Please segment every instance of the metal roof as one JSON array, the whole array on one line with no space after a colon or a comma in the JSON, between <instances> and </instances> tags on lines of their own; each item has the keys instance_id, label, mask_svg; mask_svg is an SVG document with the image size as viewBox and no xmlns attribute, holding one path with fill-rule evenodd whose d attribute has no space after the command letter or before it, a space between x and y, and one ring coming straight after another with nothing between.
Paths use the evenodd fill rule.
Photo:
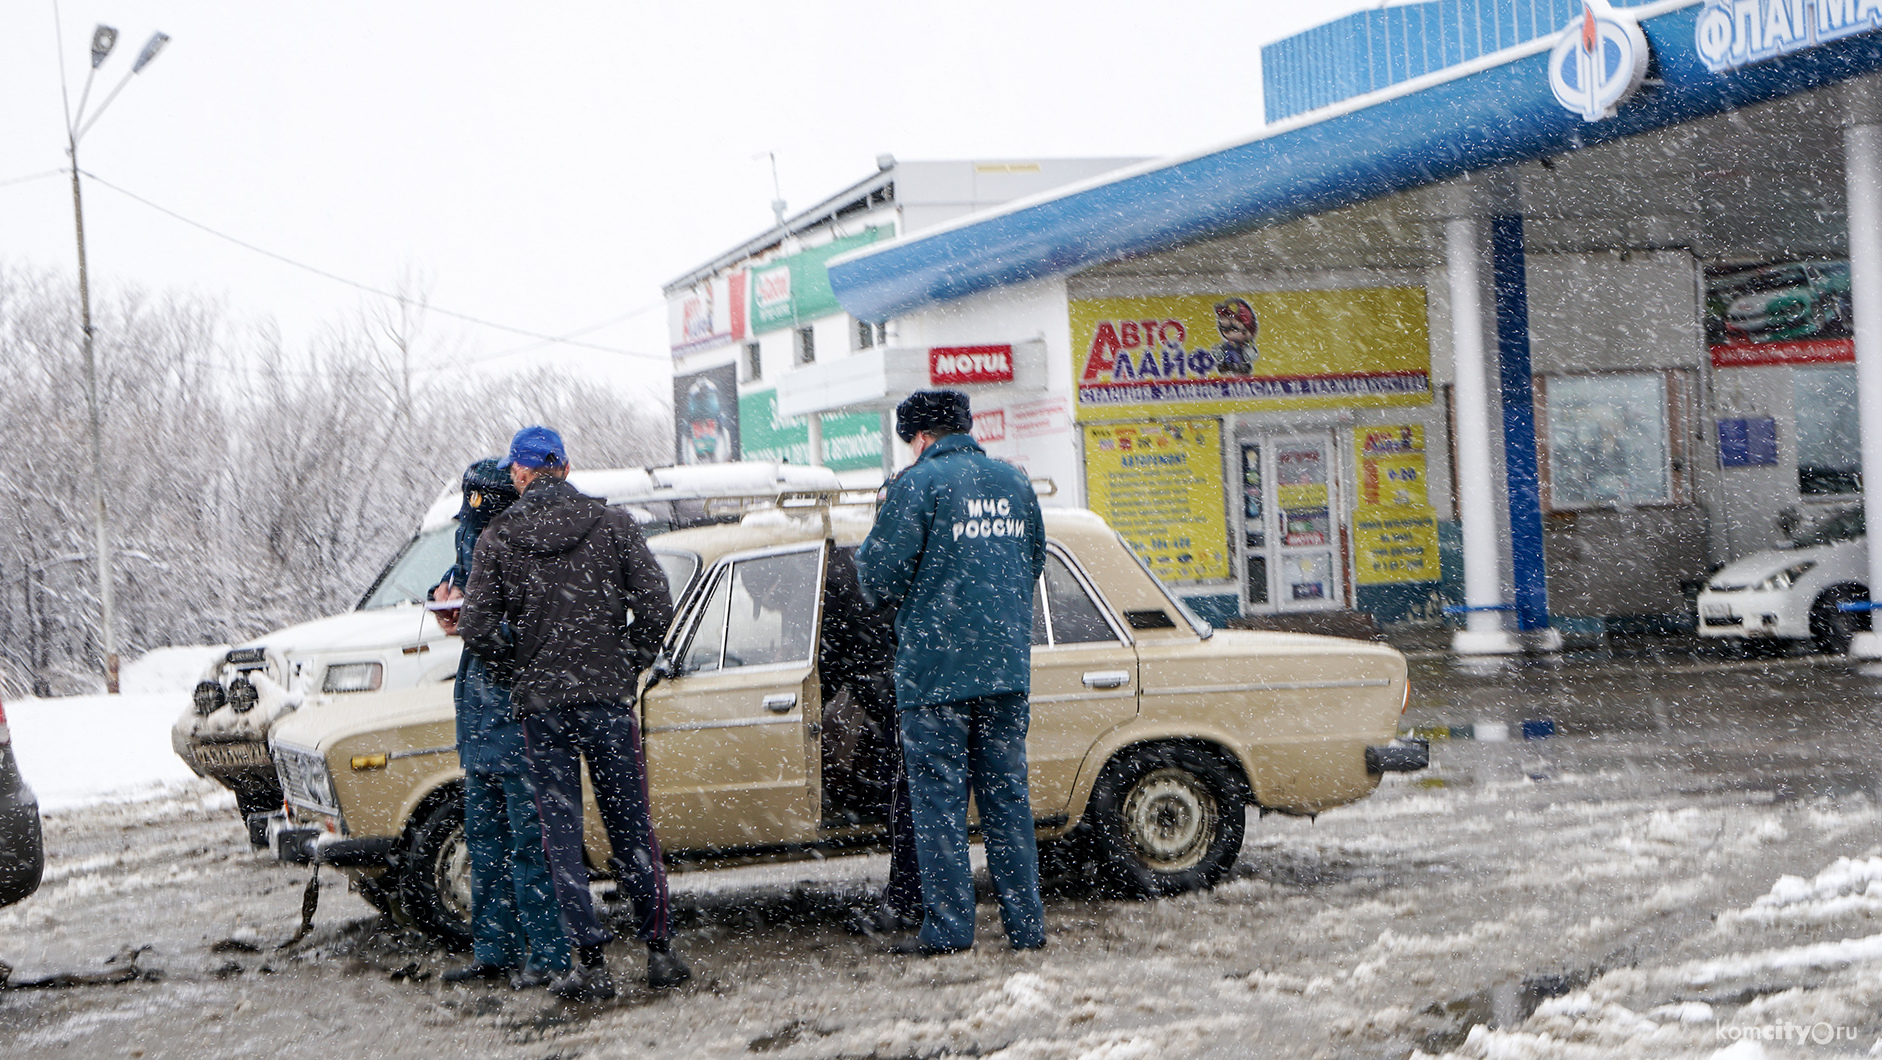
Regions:
<instances>
[{"instance_id":1,"label":"metal roof","mask_svg":"<svg viewBox=\"0 0 1882 1060\"><path fill-rule=\"evenodd\" d=\"M1148 163L834 259L828 264L832 288L841 304L860 320L879 321L935 303L1284 221L1452 178L1474 170L1562 153L1827 85L1882 69L1882 33L1851 37L1724 74L1709 72L1696 53L1693 34L1701 0L1664 0L1634 10L1651 45L1657 82L1644 88L1611 119L1589 124L1557 103L1547 81L1547 59L1555 38L1541 38L1271 127L1258 136L1196 153Z\"/></svg>"}]
</instances>

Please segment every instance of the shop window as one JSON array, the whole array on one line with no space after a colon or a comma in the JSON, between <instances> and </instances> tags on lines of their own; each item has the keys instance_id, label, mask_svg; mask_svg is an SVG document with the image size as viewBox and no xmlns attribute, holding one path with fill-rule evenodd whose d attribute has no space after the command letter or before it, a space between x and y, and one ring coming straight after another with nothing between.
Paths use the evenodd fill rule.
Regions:
<instances>
[{"instance_id":1,"label":"shop window","mask_svg":"<svg viewBox=\"0 0 1882 1060\"><path fill-rule=\"evenodd\" d=\"M762 369L761 346L759 342L754 341L744 345L744 354L743 365L745 370L744 381L757 381L762 379Z\"/></svg>"},{"instance_id":2,"label":"shop window","mask_svg":"<svg viewBox=\"0 0 1882 1060\"><path fill-rule=\"evenodd\" d=\"M1799 367L1792 372L1795 410L1799 493L1806 495L1847 494L1861 492L1861 467L1855 367L1839 366Z\"/></svg>"},{"instance_id":3,"label":"shop window","mask_svg":"<svg viewBox=\"0 0 1882 1060\"><path fill-rule=\"evenodd\" d=\"M810 327L803 327L794 330L794 344L797 364L814 364L816 360L814 328Z\"/></svg>"},{"instance_id":4,"label":"shop window","mask_svg":"<svg viewBox=\"0 0 1882 1060\"><path fill-rule=\"evenodd\" d=\"M1665 505L1682 502L1674 442L1672 393L1668 375L1654 371L1595 375L1553 376L1544 379L1543 402L1546 425L1546 496L1549 507L1557 510Z\"/></svg>"}]
</instances>

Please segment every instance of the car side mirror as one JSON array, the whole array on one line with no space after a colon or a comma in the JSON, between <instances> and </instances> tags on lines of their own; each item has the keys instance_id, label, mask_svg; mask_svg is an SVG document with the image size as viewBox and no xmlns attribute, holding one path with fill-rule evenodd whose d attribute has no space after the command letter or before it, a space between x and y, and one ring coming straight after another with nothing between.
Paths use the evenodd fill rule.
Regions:
<instances>
[{"instance_id":1,"label":"car side mirror","mask_svg":"<svg viewBox=\"0 0 1882 1060\"><path fill-rule=\"evenodd\" d=\"M663 653L656 657L647 670L647 678L642 690L650 689L663 680L674 675L677 671L668 656Z\"/></svg>"}]
</instances>

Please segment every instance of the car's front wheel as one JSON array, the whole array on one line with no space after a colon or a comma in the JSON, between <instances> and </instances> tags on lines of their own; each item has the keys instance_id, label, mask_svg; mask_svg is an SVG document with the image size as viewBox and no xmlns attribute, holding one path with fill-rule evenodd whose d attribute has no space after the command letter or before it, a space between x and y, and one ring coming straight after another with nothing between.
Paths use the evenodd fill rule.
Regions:
<instances>
[{"instance_id":1,"label":"car's front wheel","mask_svg":"<svg viewBox=\"0 0 1882 1060\"><path fill-rule=\"evenodd\" d=\"M397 891L399 908L421 929L454 947L468 947L471 942L471 917L469 853L464 831L463 800L460 790L453 788L421 815L411 833L399 865Z\"/></svg>"},{"instance_id":2,"label":"car's front wheel","mask_svg":"<svg viewBox=\"0 0 1882 1060\"><path fill-rule=\"evenodd\" d=\"M1185 744L1133 746L1109 761L1094 787L1085 817L1092 856L1106 884L1129 895L1163 896L1212 886L1226 874L1239 853L1245 832L1244 787L1238 767L1216 750Z\"/></svg>"},{"instance_id":3,"label":"car's front wheel","mask_svg":"<svg viewBox=\"0 0 1882 1060\"><path fill-rule=\"evenodd\" d=\"M1840 655L1848 652L1854 633L1871 629L1869 612L1842 611L1840 605L1847 602L1867 602L1869 597L1867 590L1860 586L1840 585L1825 591L1814 601L1810 614L1810 633L1817 647L1823 652Z\"/></svg>"}]
</instances>

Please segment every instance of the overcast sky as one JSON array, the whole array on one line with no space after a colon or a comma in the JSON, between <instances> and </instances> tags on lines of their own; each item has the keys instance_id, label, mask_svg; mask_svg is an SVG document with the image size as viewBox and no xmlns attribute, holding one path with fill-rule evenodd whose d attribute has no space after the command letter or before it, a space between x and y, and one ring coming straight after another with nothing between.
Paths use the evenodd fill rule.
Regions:
<instances>
[{"instance_id":1,"label":"overcast sky","mask_svg":"<svg viewBox=\"0 0 1882 1060\"><path fill-rule=\"evenodd\" d=\"M535 332L563 335L613 320L582 340L647 356L559 353L613 368L665 395L668 363L660 284L770 226L772 151L784 199L801 209L874 171L878 153L913 159L1166 155L1256 132L1261 120L1258 45L1379 0L1176 2L957 0L927 5L843 2L538 3L451 2L323 3L186 0L62 0L64 73L74 105L84 84L92 26L105 21L122 32L90 95L94 111L155 29L174 38L79 143L81 168L168 211L284 257L373 287L393 287L402 273L426 276L434 305ZM275 320L290 349L371 296L228 243L107 187L86 183L86 219L94 282L214 297L237 317ZM70 183L57 175L28 179L67 164L52 0L7 0L0 66L0 262L74 272ZM533 341L529 337L438 319L455 357L492 358Z\"/></svg>"}]
</instances>

